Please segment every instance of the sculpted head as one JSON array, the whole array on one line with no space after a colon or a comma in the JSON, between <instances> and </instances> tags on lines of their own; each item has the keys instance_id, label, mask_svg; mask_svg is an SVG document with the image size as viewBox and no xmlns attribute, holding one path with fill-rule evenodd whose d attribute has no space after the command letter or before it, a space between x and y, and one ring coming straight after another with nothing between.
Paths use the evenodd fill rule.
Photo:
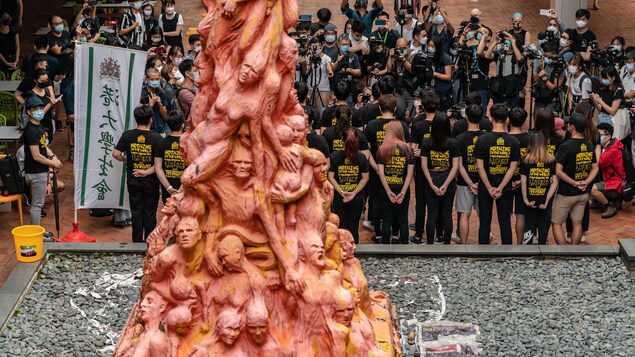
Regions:
<instances>
[{"instance_id":1,"label":"sculpted head","mask_svg":"<svg viewBox=\"0 0 635 357\"><path fill-rule=\"evenodd\" d=\"M333 304L333 315L332 317L335 322L346 326L350 326L353 317L355 305L353 295L349 291L342 287L338 287L335 292Z\"/></svg>"},{"instance_id":2,"label":"sculpted head","mask_svg":"<svg viewBox=\"0 0 635 357\"><path fill-rule=\"evenodd\" d=\"M218 257L221 262L228 270L236 272L243 272L242 261L244 254L244 246L240 238L234 234L228 234L219 242L218 249Z\"/></svg>"},{"instance_id":3,"label":"sculpted head","mask_svg":"<svg viewBox=\"0 0 635 357\"><path fill-rule=\"evenodd\" d=\"M289 118L288 123L293 132L293 141L295 144L302 145L304 142L306 135L306 130L307 126L305 116L294 115Z\"/></svg>"},{"instance_id":4,"label":"sculpted head","mask_svg":"<svg viewBox=\"0 0 635 357\"><path fill-rule=\"evenodd\" d=\"M188 306L184 305L179 305L168 312L166 316L165 321L168 327L179 335L182 336L186 335L189 331L192 320L192 314Z\"/></svg>"},{"instance_id":5,"label":"sculpted head","mask_svg":"<svg viewBox=\"0 0 635 357\"><path fill-rule=\"evenodd\" d=\"M221 341L227 345L233 345L238 337L242 328L243 323L243 319L236 309L232 308L228 308L220 312L216 325L218 336Z\"/></svg>"},{"instance_id":6,"label":"sculpted head","mask_svg":"<svg viewBox=\"0 0 635 357\"><path fill-rule=\"evenodd\" d=\"M257 72L251 65L247 64L243 64L241 67L239 77L239 82L242 84L247 84L255 82L258 78L258 74Z\"/></svg>"},{"instance_id":7,"label":"sculpted head","mask_svg":"<svg viewBox=\"0 0 635 357\"><path fill-rule=\"evenodd\" d=\"M279 125L276 129L276 135L282 146L287 146L291 145L294 141L294 134L292 130L289 126L285 125Z\"/></svg>"},{"instance_id":8,"label":"sculpted head","mask_svg":"<svg viewBox=\"0 0 635 357\"><path fill-rule=\"evenodd\" d=\"M266 306L259 300L254 300L249 306L247 310L247 328L251 337L256 344L261 344L265 342L267 338L268 334L268 321L269 323L268 312Z\"/></svg>"},{"instance_id":9,"label":"sculpted head","mask_svg":"<svg viewBox=\"0 0 635 357\"><path fill-rule=\"evenodd\" d=\"M354 254L356 249L356 247L353 236L349 231L344 229L339 229L339 237L340 247L342 255L342 260L345 261L354 258Z\"/></svg>"},{"instance_id":10,"label":"sculpted head","mask_svg":"<svg viewBox=\"0 0 635 357\"><path fill-rule=\"evenodd\" d=\"M248 149L240 145L237 145L234 150L232 154L231 163L233 169L233 173L235 177L242 179L249 178L252 172L252 166L253 160L251 150Z\"/></svg>"},{"instance_id":11,"label":"sculpted head","mask_svg":"<svg viewBox=\"0 0 635 357\"><path fill-rule=\"evenodd\" d=\"M181 248L187 250L191 250L198 244L202 237L202 233L200 229L199 224L196 218L190 216L186 216L181 218L177 226L176 233L177 241Z\"/></svg>"},{"instance_id":12,"label":"sculpted head","mask_svg":"<svg viewBox=\"0 0 635 357\"><path fill-rule=\"evenodd\" d=\"M166 309L167 304L165 300L159 294L154 291L149 291L146 295L140 304L139 308L141 320L146 323L157 320L163 314Z\"/></svg>"},{"instance_id":13,"label":"sculpted head","mask_svg":"<svg viewBox=\"0 0 635 357\"><path fill-rule=\"evenodd\" d=\"M327 181L327 177L328 169L327 161L324 155L320 151L316 150L311 150L312 153L317 159L314 165L314 179L317 183L321 184Z\"/></svg>"},{"instance_id":14,"label":"sculpted head","mask_svg":"<svg viewBox=\"0 0 635 357\"><path fill-rule=\"evenodd\" d=\"M324 244L322 240L318 235L309 233L304 239L300 241L301 245L300 259L305 261L307 264L312 265L321 269L326 265L325 257Z\"/></svg>"}]
</instances>

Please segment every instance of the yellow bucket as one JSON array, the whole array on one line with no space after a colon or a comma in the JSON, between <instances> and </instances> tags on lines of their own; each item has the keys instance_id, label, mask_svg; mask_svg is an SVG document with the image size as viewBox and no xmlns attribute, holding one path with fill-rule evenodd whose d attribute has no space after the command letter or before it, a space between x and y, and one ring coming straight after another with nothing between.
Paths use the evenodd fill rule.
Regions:
<instances>
[{"instance_id":1,"label":"yellow bucket","mask_svg":"<svg viewBox=\"0 0 635 357\"><path fill-rule=\"evenodd\" d=\"M14 241L17 259L21 262L34 262L40 260L43 256L43 237L45 230L43 227L35 225L25 225L14 228L11 233L14 237Z\"/></svg>"}]
</instances>

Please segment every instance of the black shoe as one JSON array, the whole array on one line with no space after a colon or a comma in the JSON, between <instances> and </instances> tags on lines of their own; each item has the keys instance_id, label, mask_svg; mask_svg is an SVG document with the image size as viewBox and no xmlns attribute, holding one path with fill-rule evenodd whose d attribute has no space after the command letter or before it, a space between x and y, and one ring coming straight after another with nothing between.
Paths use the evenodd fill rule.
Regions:
<instances>
[{"instance_id":1,"label":"black shoe","mask_svg":"<svg viewBox=\"0 0 635 357\"><path fill-rule=\"evenodd\" d=\"M423 240L421 237L413 236L411 236L409 240L410 240L411 243L416 244L423 244L424 241Z\"/></svg>"},{"instance_id":2,"label":"black shoe","mask_svg":"<svg viewBox=\"0 0 635 357\"><path fill-rule=\"evenodd\" d=\"M393 236L391 239L391 244L400 244L401 242L401 240L397 237Z\"/></svg>"},{"instance_id":3,"label":"black shoe","mask_svg":"<svg viewBox=\"0 0 635 357\"><path fill-rule=\"evenodd\" d=\"M416 225L414 224L409 224L409 226L408 226L410 230L414 230L416 229Z\"/></svg>"},{"instance_id":4,"label":"black shoe","mask_svg":"<svg viewBox=\"0 0 635 357\"><path fill-rule=\"evenodd\" d=\"M372 238L371 236L371 241L376 244L382 244L382 238L377 236L373 236Z\"/></svg>"},{"instance_id":5,"label":"black shoe","mask_svg":"<svg viewBox=\"0 0 635 357\"><path fill-rule=\"evenodd\" d=\"M41 212L41 217L45 217L47 216L47 212L46 211L42 209Z\"/></svg>"},{"instance_id":6,"label":"black shoe","mask_svg":"<svg viewBox=\"0 0 635 357\"><path fill-rule=\"evenodd\" d=\"M46 242L55 242L55 240L54 236L52 232L45 232L43 236L43 241Z\"/></svg>"},{"instance_id":7,"label":"black shoe","mask_svg":"<svg viewBox=\"0 0 635 357\"><path fill-rule=\"evenodd\" d=\"M125 220L123 221L116 221L114 222L114 226L117 227L122 228L127 226L127 224Z\"/></svg>"},{"instance_id":8,"label":"black shoe","mask_svg":"<svg viewBox=\"0 0 635 357\"><path fill-rule=\"evenodd\" d=\"M437 237L435 240L435 244L444 244L444 238L442 237Z\"/></svg>"}]
</instances>

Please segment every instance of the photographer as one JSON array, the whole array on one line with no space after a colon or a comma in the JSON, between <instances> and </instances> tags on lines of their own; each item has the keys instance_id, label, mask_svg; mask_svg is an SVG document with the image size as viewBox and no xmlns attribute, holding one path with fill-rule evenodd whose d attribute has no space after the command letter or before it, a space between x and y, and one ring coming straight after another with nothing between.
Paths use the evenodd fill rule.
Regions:
<instances>
[{"instance_id":1,"label":"photographer","mask_svg":"<svg viewBox=\"0 0 635 357\"><path fill-rule=\"evenodd\" d=\"M575 14L576 20L576 28L567 30L574 36L570 37L572 41L571 48L574 52L580 52L585 62L589 62L591 58L592 43L596 43L597 39L595 34L588 28L588 21L591 16L590 12L586 9L578 9Z\"/></svg>"},{"instance_id":2,"label":"photographer","mask_svg":"<svg viewBox=\"0 0 635 357\"><path fill-rule=\"evenodd\" d=\"M412 5L408 4L402 4L399 11L396 15L397 23L395 26L395 30L400 34L400 37L405 38L409 44L413 39L413 35L414 29L420 24L414 17L414 11Z\"/></svg>"},{"instance_id":3,"label":"photographer","mask_svg":"<svg viewBox=\"0 0 635 357\"><path fill-rule=\"evenodd\" d=\"M533 68L534 78L534 82L532 86L531 93L535 100L534 113L537 114L540 109L545 107L555 112L560 112L561 108L558 93L559 88L562 83L562 78L566 67L566 63L563 57L556 55L557 49L557 45L547 42L543 46L543 58L534 60Z\"/></svg>"},{"instance_id":4,"label":"photographer","mask_svg":"<svg viewBox=\"0 0 635 357\"><path fill-rule=\"evenodd\" d=\"M468 56L466 65L468 69L467 77L469 85L468 89L469 93L475 93L479 95L481 99L481 105L483 112L486 112L490 97L489 94L489 68L492 61L484 56L491 33L486 27L480 27L476 30L475 24L471 24L466 27L465 37L461 38L466 48L467 52L472 54Z\"/></svg>"},{"instance_id":5,"label":"photographer","mask_svg":"<svg viewBox=\"0 0 635 357\"><path fill-rule=\"evenodd\" d=\"M322 8L317 11L318 22L311 23L307 22L299 22L298 25L305 23L309 28L311 36L318 37L322 43L324 41L324 37L325 27L330 24L330 21L332 16L331 11L327 8ZM300 30L296 25L296 30L302 35Z\"/></svg>"},{"instance_id":6,"label":"photographer","mask_svg":"<svg viewBox=\"0 0 635 357\"><path fill-rule=\"evenodd\" d=\"M518 48L514 37L506 31L498 31L496 36L491 38L489 46L484 55L485 58L492 59L496 62L496 77L490 79L490 88L494 104L506 102L515 107L519 105L519 91L524 85L519 74L521 70L520 64L524 62L524 57Z\"/></svg>"},{"instance_id":7,"label":"photographer","mask_svg":"<svg viewBox=\"0 0 635 357\"><path fill-rule=\"evenodd\" d=\"M599 112L597 119L597 124L606 123L613 125L612 116L616 115L621 103L624 99L624 91L623 86L615 66L608 66L601 71L601 84L599 93L591 93L589 96L595 107Z\"/></svg>"},{"instance_id":8,"label":"photographer","mask_svg":"<svg viewBox=\"0 0 635 357\"><path fill-rule=\"evenodd\" d=\"M335 61L332 66L332 69L334 73L331 83L331 87L334 88L342 81L347 81L352 86L354 79L361 76L361 65L358 56L354 53L350 53L350 37L346 34L341 34L339 37L339 51Z\"/></svg>"},{"instance_id":9,"label":"photographer","mask_svg":"<svg viewBox=\"0 0 635 357\"><path fill-rule=\"evenodd\" d=\"M322 48L322 52L326 55L333 60L337 59L339 51L337 44L337 27L329 23L324 29L324 45ZM314 39L320 39L315 37L314 35Z\"/></svg>"},{"instance_id":10,"label":"photographer","mask_svg":"<svg viewBox=\"0 0 635 357\"><path fill-rule=\"evenodd\" d=\"M355 10L352 10L349 6L349 0L342 0L341 5L341 10L342 14L346 15L350 19L360 21L364 24L365 28L364 35L368 37L370 35L373 24L374 21L383 10L383 4L381 0L377 0L373 3L372 8L370 11L367 10L368 0L356 0L354 6Z\"/></svg>"},{"instance_id":11,"label":"photographer","mask_svg":"<svg viewBox=\"0 0 635 357\"><path fill-rule=\"evenodd\" d=\"M401 37L397 42L395 47L389 51L389 59L387 65L387 69L397 81L398 86L404 89L402 94L405 98L408 104L408 108L412 107L412 100L410 88L404 88L404 77L406 72L406 60L409 53L407 40Z\"/></svg>"},{"instance_id":12,"label":"photographer","mask_svg":"<svg viewBox=\"0 0 635 357\"><path fill-rule=\"evenodd\" d=\"M369 54L370 50L367 37L362 34L365 32L365 25L360 21L354 20L351 25L351 32L350 36L351 46L349 50L354 53L358 56L361 62L363 62L363 56Z\"/></svg>"},{"instance_id":13,"label":"photographer","mask_svg":"<svg viewBox=\"0 0 635 357\"><path fill-rule=\"evenodd\" d=\"M632 100L635 96L635 51L631 51L625 54L624 66L620 69L620 76L625 92L624 97L628 100Z\"/></svg>"},{"instance_id":14,"label":"photographer","mask_svg":"<svg viewBox=\"0 0 635 357\"><path fill-rule=\"evenodd\" d=\"M330 90L329 77L333 77L333 72L331 62L331 58L322 51L322 47L317 37L314 37L310 43L310 54L306 57L307 69L306 75L309 77L307 83L310 89L309 94L309 103L318 110L320 110L327 107L330 99Z\"/></svg>"},{"instance_id":15,"label":"photographer","mask_svg":"<svg viewBox=\"0 0 635 357\"><path fill-rule=\"evenodd\" d=\"M585 66L583 58L581 53L575 53L569 63L568 68L567 66L568 75L566 84L568 88L567 93L567 108L566 113L572 113L576 105L581 102L589 100L589 95L593 90L592 80Z\"/></svg>"},{"instance_id":16,"label":"photographer","mask_svg":"<svg viewBox=\"0 0 635 357\"><path fill-rule=\"evenodd\" d=\"M166 55L165 47L166 47L163 36L163 30L158 26L154 26L149 32L149 36L148 40L144 43L143 48L144 50L148 51L148 56L158 56L162 57Z\"/></svg>"},{"instance_id":17,"label":"photographer","mask_svg":"<svg viewBox=\"0 0 635 357\"><path fill-rule=\"evenodd\" d=\"M141 47L143 46L145 32L144 27L144 22L140 10L144 2L140 1L136 1L134 2L130 2L130 8L122 14L117 23L116 32L119 39L119 44L124 47L128 47L129 45L133 45Z\"/></svg>"},{"instance_id":18,"label":"photographer","mask_svg":"<svg viewBox=\"0 0 635 357\"><path fill-rule=\"evenodd\" d=\"M573 56L575 52L571 49L571 45L572 41L570 40L571 36L571 34L570 29L566 31L561 33L560 37L559 44L560 49L559 50L558 55L564 58L566 62L569 62Z\"/></svg>"},{"instance_id":19,"label":"photographer","mask_svg":"<svg viewBox=\"0 0 635 357\"><path fill-rule=\"evenodd\" d=\"M384 43L376 38L371 36L369 43L371 47L371 51L366 58L366 68L368 73L376 79L378 79L382 76L388 73L387 66L388 61L389 53Z\"/></svg>"},{"instance_id":20,"label":"photographer","mask_svg":"<svg viewBox=\"0 0 635 357\"><path fill-rule=\"evenodd\" d=\"M436 92L440 99L440 111L446 111L450 106L450 95L452 72L452 62L450 56L446 53L441 51L442 47L442 41L440 37L435 36L428 40L426 51L432 63L432 71L433 75L432 84Z\"/></svg>"},{"instance_id":21,"label":"photographer","mask_svg":"<svg viewBox=\"0 0 635 357\"><path fill-rule=\"evenodd\" d=\"M392 29L390 29L390 24L389 17L388 13L382 11L377 18L375 22L377 29L376 31L372 32L370 36L375 38L382 42L388 49L394 48L399 37L399 33Z\"/></svg>"},{"instance_id":22,"label":"photographer","mask_svg":"<svg viewBox=\"0 0 635 357\"><path fill-rule=\"evenodd\" d=\"M78 11L72 24L71 28L76 28L82 25L84 21L89 19L92 20L93 26L99 31L99 20L96 14L96 6L92 6L87 3L83 3L81 11Z\"/></svg>"},{"instance_id":23,"label":"photographer","mask_svg":"<svg viewBox=\"0 0 635 357\"><path fill-rule=\"evenodd\" d=\"M75 33L74 40L84 43L94 43L100 38L100 34L98 25L90 18L85 18L87 19L82 19L81 24L75 28Z\"/></svg>"},{"instance_id":24,"label":"photographer","mask_svg":"<svg viewBox=\"0 0 635 357\"><path fill-rule=\"evenodd\" d=\"M512 15L512 29L508 32L515 38L517 47L521 49L524 45L529 44L531 36L529 32L522 27L524 17L521 13L517 12Z\"/></svg>"},{"instance_id":25,"label":"photographer","mask_svg":"<svg viewBox=\"0 0 635 357\"><path fill-rule=\"evenodd\" d=\"M621 36L615 36L611 41L611 45L607 48L607 52L609 56L607 61L607 65L612 65L616 66L620 68L624 65L625 53L624 55L625 43L625 39Z\"/></svg>"},{"instance_id":26,"label":"photographer","mask_svg":"<svg viewBox=\"0 0 635 357\"><path fill-rule=\"evenodd\" d=\"M423 25L419 24L413 31L413 37L411 42L410 43L410 48L411 50L422 51L424 46L427 42L427 33Z\"/></svg>"},{"instance_id":27,"label":"photographer","mask_svg":"<svg viewBox=\"0 0 635 357\"><path fill-rule=\"evenodd\" d=\"M437 2L437 9L433 18L430 26L427 30L430 38L435 36L439 37L441 41L441 45L438 49L446 54L450 54L450 47L452 40L454 36L454 29L452 25L448 22L448 16L446 12L440 9L440 4L439 6Z\"/></svg>"}]
</instances>

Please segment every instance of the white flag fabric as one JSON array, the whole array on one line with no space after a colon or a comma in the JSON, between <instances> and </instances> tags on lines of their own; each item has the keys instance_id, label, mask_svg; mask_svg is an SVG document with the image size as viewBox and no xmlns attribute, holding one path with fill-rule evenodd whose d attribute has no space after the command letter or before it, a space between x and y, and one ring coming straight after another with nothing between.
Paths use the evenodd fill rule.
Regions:
<instances>
[{"instance_id":1,"label":"white flag fabric","mask_svg":"<svg viewBox=\"0 0 635 357\"><path fill-rule=\"evenodd\" d=\"M135 127L133 111L139 104L147 54L143 52L96 44L78 44L75 49L74 73L75 139L74 169L75 175L75 205L76 209L95 208L129 209L128 195L126 185L126 173L124 164L112 158L112 152L123 132Z\"/></svg>"}]
</instances>

